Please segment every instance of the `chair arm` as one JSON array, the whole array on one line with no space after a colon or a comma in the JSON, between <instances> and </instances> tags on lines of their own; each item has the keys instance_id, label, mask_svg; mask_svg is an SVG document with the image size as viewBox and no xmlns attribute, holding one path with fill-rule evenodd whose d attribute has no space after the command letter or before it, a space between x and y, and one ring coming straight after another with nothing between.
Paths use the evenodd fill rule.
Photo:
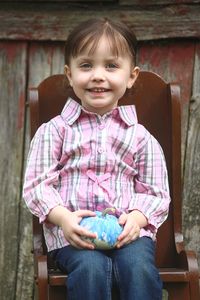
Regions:
<instances>
[{"instance_id":1,"label":"chair arm","mask_svg":"<svg viewBox=\"0 0 200 300\"><path fill-rule=\"evenodd\" d=\"M175 241L176 249L178 256L178 261L180 266L183 267L191 272L193 272L199 274L198 269L198 265L196 253L193 251L186 250L184 244L183 238L183 234L179 232L178 234L176 231L175 236Z\"/></svg>"},{"instance_id":2,"label":"chair arm","mask_svg":"<svg viewBox=\"0 0 200 300\"><path fill-rule=\"evenodd\" d=\"M198 263L196 253L193 251L186 250L182 250L178 255L179 265L189 271L188 273L189 275L190 287L191 299L194 300L199 300L200 298L199 276L199 274Z\"/></svg>"},{"instance_id":3,"label":"chair arm","mask_svg":"<svg viewBox=\"0 0 200 300\"><path fill-rule=\"evenodd\" d=\"M183 267L193 274L193 276L197 277L198 279L199 275L198 265L196 253L193 251L185 250L184 248L178 255L179 264L182 268Z\"/></svg>"}]
</instances>

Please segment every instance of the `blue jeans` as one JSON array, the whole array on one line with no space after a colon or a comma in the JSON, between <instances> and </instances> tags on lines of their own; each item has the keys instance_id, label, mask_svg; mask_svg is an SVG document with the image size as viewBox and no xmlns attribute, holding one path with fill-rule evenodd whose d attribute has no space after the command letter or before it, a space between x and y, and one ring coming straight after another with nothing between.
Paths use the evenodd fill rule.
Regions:
<instances>
[{"instance_id":1,"label":"blue jeans","mask_svg":"<svg viewBox=\"0 0 200 300\"><path fill-rule=\"evenodd\" d=\"M71 246L67 246L55 251L55 259L60 269L68 274L67 285L67 299L72 300L110 300L113 286L117 288L119 295L119 299L124 300L162 300L162 285L157 268L155 266L155 243L149 238L143 237L119 249L105 251L93 250L79 250Z\"/></svg>"}]
</instances>

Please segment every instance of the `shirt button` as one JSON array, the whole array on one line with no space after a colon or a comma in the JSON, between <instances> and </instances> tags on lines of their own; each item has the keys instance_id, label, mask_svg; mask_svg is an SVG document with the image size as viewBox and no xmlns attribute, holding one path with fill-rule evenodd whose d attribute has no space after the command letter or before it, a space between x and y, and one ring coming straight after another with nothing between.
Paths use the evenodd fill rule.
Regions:
<instances>
[{"instance_id":1,"label":"shirt button","mask_svg":"<svg viewBox=\"0 0 200 300\"><path fill-rule=\"evenodd\" d=\"M104 152L104 149L100 147L99 149L98 147L98 153L100 153L100 154Z\"/></svg>"},{"instance_id":2,"label":"shirt button","mask_svg":"<svg viewBox=\"0 0 200 300\"><path fill-rule=\"evenodd\" d=\"M103 130L105 128L105 124L100 124L99 127L100 130Z\"/></svg>"}]
</instances>

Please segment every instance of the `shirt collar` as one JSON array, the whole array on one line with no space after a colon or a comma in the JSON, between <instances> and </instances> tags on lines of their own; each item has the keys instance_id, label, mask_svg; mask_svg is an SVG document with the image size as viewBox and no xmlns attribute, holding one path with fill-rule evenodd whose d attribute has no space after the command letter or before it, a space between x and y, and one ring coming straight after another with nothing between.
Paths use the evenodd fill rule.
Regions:
<instances>
[{"instance_id":1,"label":"shirt collar","mask_svg":"<svg viewBox=\"0 0 200 300\"><path fill-rule=\"evenodd\" d=\"M87 111L76 101L69 97L61 113L62 118L70 125L71 125L78 119L81 114L82 111L89 114L94 114L92 113ZM138 123L137 117L136 110L134 105L128 105L124 106L119 106L112 111L111 113L116 116L119 115L122 120L129 126L131 126L137 123Z\"/></svg>"}]
</instances>

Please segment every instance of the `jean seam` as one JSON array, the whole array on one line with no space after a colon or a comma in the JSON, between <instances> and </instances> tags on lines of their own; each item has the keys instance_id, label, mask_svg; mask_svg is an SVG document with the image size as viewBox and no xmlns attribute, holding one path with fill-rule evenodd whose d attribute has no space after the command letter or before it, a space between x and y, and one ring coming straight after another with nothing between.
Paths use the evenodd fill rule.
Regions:
<instances>
[{"instance_id":1,"label":"jean seam","mask_svg":"<svg viewBox=\"0 0 200 300\"><path fill-rule=\"evenodd\" d=\"M122 291L120 282L120 278L118 268L116 263L114 263L113 266L113 270L117 284L120 294L120 300L122 296Z\"/></svg>"},{"instance_id":2,"label":"jean seam","mask_svg":"<svg viewBox=\"0 0 200 300\"><path fill-rule=\"evenodd\" d=\"M112 283L112 262L110 258L108 256L107 258L107 276L106 280L107 284L107 295L109 300L111 300L111 295L112 295L111 291Z\"/></svg>"}]
</instances>

